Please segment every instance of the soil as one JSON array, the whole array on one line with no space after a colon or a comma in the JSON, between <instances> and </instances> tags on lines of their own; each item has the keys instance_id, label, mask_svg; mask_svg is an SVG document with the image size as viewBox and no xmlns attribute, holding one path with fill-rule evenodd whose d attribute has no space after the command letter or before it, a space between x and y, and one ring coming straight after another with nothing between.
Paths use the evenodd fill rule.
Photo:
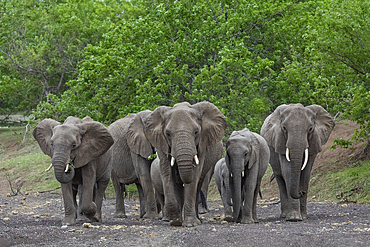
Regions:
<instances>
[{"instance_id":1,"label":"soil","mask_svg":"<svg viewBox=\"0 0 370 247\"><path fill-rule=\"evenodd\" d=\"M262 185L264 198L268 200L258 206L257 210L260 223L247 225L223 222L222 218L224 213L221 201L208 201L209 212L201 216L203 223L196 227L171 227L169 223L158 220L139 219L138 201L125 201L128 218L122 219L112 218L115 208L115 199L103 200L103 223L90 222L90 228L85 228L82 220L73 226L62 228L61 223L64 212L61 194L29 192L26 196L24 192L15 196L7 197L6 193L11 193L7 180L0 173L0 247L5 246L285 246L370 246L370 205L340 204L329 202L310 201L307 205L309 218L300 222L288 222L280 219L280 204L267 204L278 197L277 184L266 182ZM335 138L351 136L356 125L338 123L333 131L328 142L316 159L313 171L313 175L330 170L342 169L355 160L365 158L364 147L361 143L356 145L353 152L345 149L334 149L329 148Z\"/></svg>"}]
</instances>

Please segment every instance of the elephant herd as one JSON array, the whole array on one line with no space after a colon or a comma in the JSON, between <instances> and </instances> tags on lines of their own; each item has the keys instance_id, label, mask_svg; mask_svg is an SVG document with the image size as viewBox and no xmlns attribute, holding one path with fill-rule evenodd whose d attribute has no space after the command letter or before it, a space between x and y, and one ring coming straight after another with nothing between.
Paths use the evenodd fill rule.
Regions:
<instances>
[{"instance_id":1,"label":"elephant herd","mask_svg":"<svg viewBox=\"0 0 370 247\"><path fill-rule=\"evenodd\" d=\"M43 152L53 159L48 171L54 166L55 177L61 184L65 213L62 225L73 225L81 216L100 223L102 218L101 209L105 190L111 178L116 194L116 209L114 217L126 218L124 201L125 185L135 183L138 190L140 202L140 217L158 219L161 210L162 221L169 221L172 226L195 226L200 224L199 212L205 210L208 185L213 174L225 208L225 220L246 223L258 222L256 208L261 181L269 163L272 168L280 190L281 208L281 217L289 221L300 221L307 217L306 204L310 174L315 157L327 140L334 126L333 118L321 106L313 105L305 107L300 104L282 105L266 118L259 134L244 129L233 132L225 143L225 149L222 141L227 125L226 119L219 109L210 102L202 102L192 105L184 101L171 107L161 106L152 111L146 110L115 121L108 127L87 117L83 118L69 117L63 123L50 119L44 119L34 129L33 134Z\"/></svg>"}]
</instances>

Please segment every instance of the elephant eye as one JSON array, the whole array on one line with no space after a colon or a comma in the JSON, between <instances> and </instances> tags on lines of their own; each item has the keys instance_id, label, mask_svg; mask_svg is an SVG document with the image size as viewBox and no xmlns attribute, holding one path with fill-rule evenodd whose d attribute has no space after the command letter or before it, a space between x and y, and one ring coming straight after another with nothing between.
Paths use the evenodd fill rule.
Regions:
<instances>
[{"instance_id":1,"label":"elephant eye","mask_svg":"<svg viewBox=\"0 0 370 247\"><path fill-rule=\"evenodd\" d=\"M247 156L248 154L248 152L246 152L245 151L244 156Z\"/></svg>"},{"instance_id":2,"label":"elephant eye","mask_svg":"<svg viewBox=\"0 0 370 247\"><path fill-rule=\"evenodd\" d=\"M170 133L168 132L166 132L166 134L169 138L170 137Z\"/></svg>"},{"instance_id":3,"label":"elephant eye","mask_svg":"<svg viewBox=\"0 0 370 247\"><path fill-rule=\"evenodd\" d=\"M311 133L313 131L313 127L311 126L309 129L309 133Z\"/></svg>"},{"instance_id":4,"label":"elephant eye","mask_svg":"<svg viewBox=\"0 0 370 247\"><path fill-rule=\"evenodd\" d=\"M284 132L287 132L287 130L285 126L282 127L282 128Z\"/></svg>"},{"instance_id":5,"label":"elephant eye","mask_svg":"<svg viewBox=\"0 0 370 247\"><path fill-rule=\"evenodd\" d=\"M53 148L54 145L52 141L50 144Z\"/></svg>"},{"instance_id":6,"label":"elephant eye","mask_svg":"<svg viewBox=\"0 0 370 247\"><path fill-rule=\"evenodd\" d=\"M76 143L73 143L72 146L72 148L75 148L76 147Z\"/></svg>"},{"instance_id":7,"label":"elephant eye","mask_svg":"<svg viewBox=\"0 0 370 247\"><path fill-rule=\"evenodd\" d=\"M196 136L199 132L197 129L195 132L195 134Z\"/></svg>"}]
</instances>

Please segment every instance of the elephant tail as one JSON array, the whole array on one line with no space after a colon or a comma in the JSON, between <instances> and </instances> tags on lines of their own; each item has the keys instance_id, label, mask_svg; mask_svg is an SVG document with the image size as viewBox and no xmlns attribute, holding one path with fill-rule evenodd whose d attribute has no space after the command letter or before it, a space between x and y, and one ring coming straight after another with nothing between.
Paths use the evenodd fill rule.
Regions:
<instances>
[{"instance_id":1,"label":"elephant tail","mask_svg":"<svg viewBox=\"0 0 370 247\"><path fill-rule=\"evenodd\" d=\"M270 184L275 178L275 174L272 174L270 178Z\"/></svg>"},{"instance_id":2,"label":"elephant tail","mask_svg":"<svg viewBox=\"0 0 370 247\"><path fill-rule=\"evenodd\" d=\"M205 196L202 190L200 190L200 194L202 206L204 209L208 210L208 209Z\"/></svg>"}]
</instances>

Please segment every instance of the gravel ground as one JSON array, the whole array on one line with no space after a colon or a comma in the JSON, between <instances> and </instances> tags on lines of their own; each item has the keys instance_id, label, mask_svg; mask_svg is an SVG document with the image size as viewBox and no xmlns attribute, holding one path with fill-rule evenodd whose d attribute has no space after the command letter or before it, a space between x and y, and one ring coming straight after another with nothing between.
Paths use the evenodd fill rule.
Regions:
<instances>
[{"instance_id":1,"label":"gravel ground","mask_svg":"<svg viewBox=\"0 0 370 247\"><path fill-rule=\"evenodd\" d=\"M199 226L190 228L182 227L171 227L168 222L144 220L138 218L138 201L128 201L126 205L127 219L118 219L112 218L115 206L115 199L110 199L103 201L103 223L91 223L90 228L85 228L82 222L67 228L61 228L61 222L64 211L61 196L56 194L37 194L31 193L30 195L10 197L0 196L0 246L285 246L370 246L370 234L369 215L370 205L342 204L337 204L325 202L309 202L308 207L309 219L301 222L287 222L279 219L280 205L258 205L258 215L261 223L249 225L222 222L223 210L221 201L209 201L209 213L201 215L204 223Z\"/></svg>"}]
</instances>

